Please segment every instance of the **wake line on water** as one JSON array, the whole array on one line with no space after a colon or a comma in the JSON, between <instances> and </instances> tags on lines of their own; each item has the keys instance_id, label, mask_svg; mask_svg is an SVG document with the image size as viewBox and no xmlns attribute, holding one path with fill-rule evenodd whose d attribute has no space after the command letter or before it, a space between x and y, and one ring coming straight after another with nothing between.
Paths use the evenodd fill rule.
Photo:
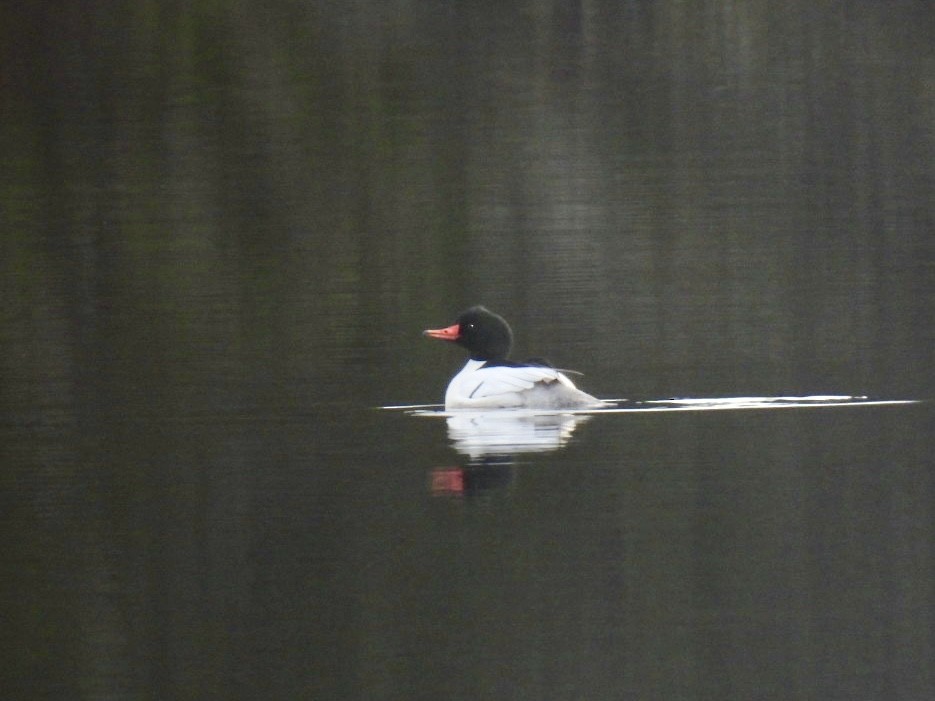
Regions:
<instances>
[{"instance_id":1,"label":"wake line on water","mask_svg":"<svg viewBox=\"0 0 935 701\"><path fill-rule=\"evenodd\" d=\"M508 409L486 410L482 413L493 411L535 415L558 414L597 415L612 413L639 413L764 410L803 408L860 407L905 405L918 404L920 400L908 399L874 399L864 396L834 395L811 395L803 396L705 398L679 398L637 401L622 399L603 400L607 406L593 409L571 410L539 410ZM445 411L442 404L411 404L407 405L391 405L379 407L384 410L400 410L423 416L458 416L470 412L479 413L479 410L465 410Z\"/></svg>"},{"instance_id":2,"label":"wake line on water","mask_svg":"<svg viewBox=\"0 0 935 701\"><path fill-rule=\"evenodd\" d=\"M695 398L641 401L628 406L609 407L597 410L593 413L676 412L698 411L753 410L768 410L802 408L862 407L916 404L919 400L894 400L872 399L865 397L817 395L800 397L747 397L725 398Z\"/></svg>"}]
</instances>

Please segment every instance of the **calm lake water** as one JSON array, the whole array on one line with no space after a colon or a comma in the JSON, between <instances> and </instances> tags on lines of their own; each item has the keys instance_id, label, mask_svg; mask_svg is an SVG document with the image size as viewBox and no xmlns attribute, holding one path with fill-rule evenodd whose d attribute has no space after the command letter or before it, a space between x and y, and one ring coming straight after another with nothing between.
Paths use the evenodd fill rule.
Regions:
<instances>
[{"instance_id":1,"label":"calm lake water","mask_svg":"<svg viewBox=\"0 0 935 701\"><path fill-rule=\"evenodd\" d=\"M529 2L453 3L26 3L0 12L0 296L0 406L3 642L0 684L5 699L514 699L909 700L935 698L935 333L933 10L924 2ZM517 357L539 356L584 373L579 386L600 397L646 401L680 397L844 395L919 402L893 405L618 413L559 419L456 421L378 407L439 402L464 354L419 335L481 302L513 322Z\"/></svg>"}]
</instances>

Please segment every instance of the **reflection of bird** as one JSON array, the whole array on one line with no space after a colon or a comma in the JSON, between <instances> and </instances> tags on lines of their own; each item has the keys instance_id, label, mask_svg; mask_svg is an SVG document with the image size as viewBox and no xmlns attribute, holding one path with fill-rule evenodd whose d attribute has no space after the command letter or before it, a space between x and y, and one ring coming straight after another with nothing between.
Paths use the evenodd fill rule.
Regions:
<instances>
[{"instance_id":1,"label":"reflection of bird","mask_svg":"<svg viewBox=\"0 0 935 701\"><path fill-rule=\"evenodd\" d=\"M509 455L555 451L567 444L577 426L591 417L587 414L555 413L535 413L523 410L513 411L454 411L447 418L448 434L456 451L473 458L495 455Z\"/></svg>"},{"instance_id":2,"label":"reflection of bird","mask_svg":"<svg viewBox=\"0 0 935 701\"><path fill-rule=\"evenodd\" d=\"M468 466L460 467L436 468L430 472L430 490L434 496L472 496L507 487L512 483L514 476L514 462L511 456L488 456L472 461Z\"/></svg>"},{"instance_id":3,"label":"reflection of bird","mask_svg":"<svg viewBox=\"0 0 935 701\"><path fill-rule=\"evenodd\" d=\"M470 408L522 408L551 410L596 407L604 405L600 400L578 389L564 373L541 362L516 363L507 359L512 345L512 331L504 319L481 306L475 306L461 313L454 324L446 328L425 330L424 334L433 338L450 341L462 346L470 352L470 358L465 366L449 383L445 398L445 409Z\"/></svg>"}]
</instances>

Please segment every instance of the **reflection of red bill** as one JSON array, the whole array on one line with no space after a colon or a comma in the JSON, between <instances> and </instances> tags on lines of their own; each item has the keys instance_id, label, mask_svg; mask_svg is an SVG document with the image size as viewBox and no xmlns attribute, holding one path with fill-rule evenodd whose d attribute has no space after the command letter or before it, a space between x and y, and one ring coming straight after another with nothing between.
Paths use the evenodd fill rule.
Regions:
<instances>
[{"instance_id":1,"label":"reflection of red bill","mask_svg":"<svg viewBox=\"0 0 935 701\"><path fill-rule=\"evenodd\" d=\"M463 468L438 468L431 471L431 482L430 486L431 492L434 496L456 495L463 495L465 487L465 476Z\"/></svg>"}]
</instances>

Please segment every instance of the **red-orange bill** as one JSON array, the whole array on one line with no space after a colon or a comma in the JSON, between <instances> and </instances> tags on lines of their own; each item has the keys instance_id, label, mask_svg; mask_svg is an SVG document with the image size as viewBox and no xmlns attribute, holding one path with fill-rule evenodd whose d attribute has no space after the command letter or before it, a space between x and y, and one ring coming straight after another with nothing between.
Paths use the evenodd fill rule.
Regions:
<instances>
[{"instance_id":1,"label":"red-orange bill","mask_svg":"<svg viewBox=\"0 0 935 701\"><path fill-rule=\"evenodd\" d=\"M428 329L423 331L423 335L442 340L451 341L456 341L460 336L460 329L459 324L453 324L455 325L440 329Z\"/></svg>"}]
</instances>

